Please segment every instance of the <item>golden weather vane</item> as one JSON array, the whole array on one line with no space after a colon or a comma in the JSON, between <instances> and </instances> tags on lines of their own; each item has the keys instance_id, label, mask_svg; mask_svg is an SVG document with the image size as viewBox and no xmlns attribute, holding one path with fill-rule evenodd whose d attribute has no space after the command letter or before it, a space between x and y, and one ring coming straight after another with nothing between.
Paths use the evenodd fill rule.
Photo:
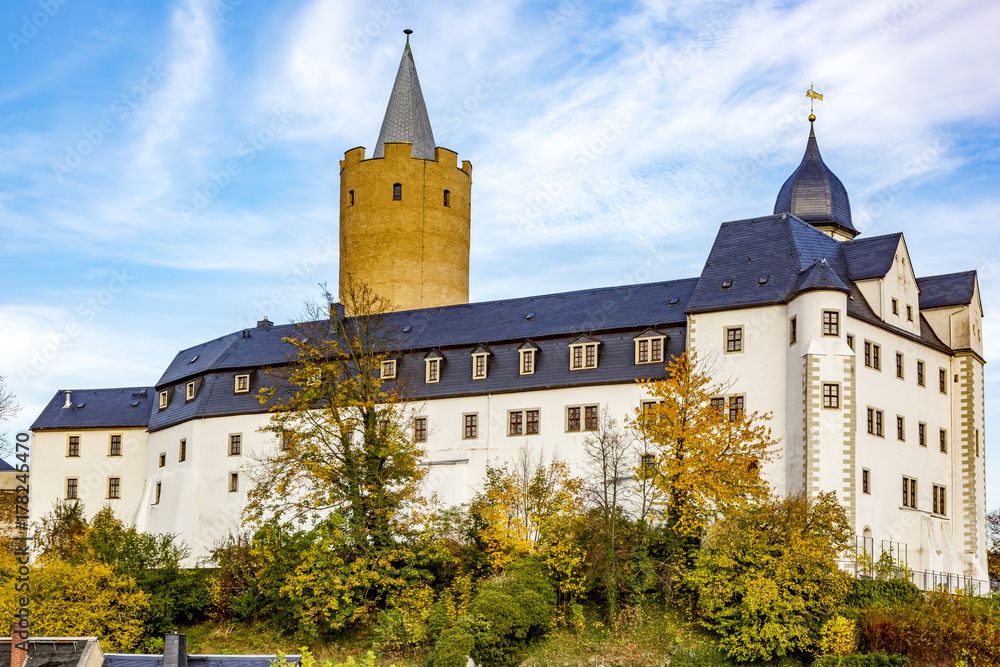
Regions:
<instances>
[{"instance_id":1,"label":"golden weather vane","mask_svg":"<svg viewBox=\"0 0 1000 667\"><path fill-rule=\"evenodd\" d=\"M810 112L809 121L811 122L815 121L816 118L813 112L813 106L814 100L823 101L823 95L815 91L811 82L810 88L806 92L806 96L810 98Z\"/></svg>"}]
</instances>

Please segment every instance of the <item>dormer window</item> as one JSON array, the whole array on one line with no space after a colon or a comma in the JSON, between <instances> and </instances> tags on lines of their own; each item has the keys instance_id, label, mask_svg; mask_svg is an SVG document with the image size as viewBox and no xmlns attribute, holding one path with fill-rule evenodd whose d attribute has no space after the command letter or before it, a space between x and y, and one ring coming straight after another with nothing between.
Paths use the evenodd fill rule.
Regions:
<instances>
[{"instance_id":1,"label":"dormer window","mask_svg":"<svg viewBox=\"0 0 1000 667\"><path fill-rule=\"evenodd\" d=\"M439 351L434 350L425 357L425 383L429 384L434 383L439 383L441 374L442 366L444 358Z\"/></svg>"},{"instance_id":2,"label":"dormer window","mask_svg":"<svg viewBox=\"0 0 1000 667\"><path fill-rule=\"evenodd\" d=\"M527 340L518 348L519 356L519 375L534 375L536 364L536 354L538 350L535 344L531 340Z\"/></svg>"},{"instance_id":3,"label":"dormer window","mask_svg":"<svg viewBox=\"0 0 1000 667\"><path fill-rule=\"evenodd\" d=\"M402 197L402 187L400 183L395 183L393 186L393 201L400 201Z\"/></svg>"},{"instance_id":4,"label":"dormer window","mask_svg":"<svg viewBox=\"0 0 1000 667\"><path fill-rule=\"evenodd\" d=\"M487 378L488 366L488 358L491 353L485 346L479 345L472 351L472 380L484 380Z\"/></svg>"},{"instance_id":5,"label":"dormer window","mask_svg":"<svg viewBox=\"0 0 1000 667\"><path fill-rule=\"evenodd\" d=\"M570 354L570 370L576 370L593 369L597 368L598 362L598 346L600 342L589 336L580 336L569 344Z\"/></svg>"},{"instance_id":6,"label":"dormer window","mask_svg":"<svg viewBox=\"0 0 1000 667\"><path fill-rule=\"evenodd\" d=\"M236 374L234 380L234 394L249 393L250 387L250 374Z\"/></svg>"},{"instance_id":7,"label":"dormer window","mask_svg":"<svg viewBox=\"0 0 1000 667\"><path fill-rule=\"evenodd\" d=\"M652 329L648 329L634 337L634 352L635 364L662 363L664 359L664 352L666 339L666 335L658 331Z\"/></svg>"},{"instance_id":8,"label":"dormer window","mask_svg":"<svg viewBox=\"0 0 1000 667\"><path fill-rule=\"evenodd\" d=\"M159 409L161 410L165 409L168 405L169 399L169 395L167 390L159 391Z\"/></svg>"},{"instance_id":9,"label":"dormer window","mask_svg":"<svg viewBox=\"0 0 1000 667\"><path fill-rule=\"evenodd\" d=\"M396 371L397 363L395 359L386 359L381 361L380 377L384 380L396 378Z\"/></svg>"},{"instance_id":10,"label":"dormer window","mask_svg":"<svg viewBox=\"0 0 1000 667\"><path fill-rule=\"evenodd\" d=\"M186 383L185 394L185 400L190 401L194 399L196 394L196 386L194 381Z\"/></svg>"}]
</instances>

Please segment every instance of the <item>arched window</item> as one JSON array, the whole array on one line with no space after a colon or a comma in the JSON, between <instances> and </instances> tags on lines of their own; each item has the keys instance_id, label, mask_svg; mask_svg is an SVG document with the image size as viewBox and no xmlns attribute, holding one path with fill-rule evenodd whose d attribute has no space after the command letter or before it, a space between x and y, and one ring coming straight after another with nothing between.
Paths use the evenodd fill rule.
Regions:
<instances>
[{"instance_id":1,"label":"arched window","mask_svg":"<svg viewBox=\"0 0 1000 667\"><path fill-rule=\"evenodd\" d=\"M450 205L450 191L448 190L444 190L443 195L443 203L445 207L449 207Z\"/></svg>"},{"instance_id":2,"label":"arched window","mask_svg":"<svg viewBox=\"0 0 1000 667\"><path fill-rule=\"evenodd\" d=\"M401 184L397 183L393 185L393 200L397 201L401 200L402 196L402 188Z\"/></svg>"},{"instance_id":3,"label":"arched window","mask_svg":"<svg viewBox=\"0 0 1000 667\"><path fill-rule=\"evenodd\" d=\"M354 190L350 190L349 193L349 206L354 206L355 202L355 194Z\"/></svg>"}]
</instances>

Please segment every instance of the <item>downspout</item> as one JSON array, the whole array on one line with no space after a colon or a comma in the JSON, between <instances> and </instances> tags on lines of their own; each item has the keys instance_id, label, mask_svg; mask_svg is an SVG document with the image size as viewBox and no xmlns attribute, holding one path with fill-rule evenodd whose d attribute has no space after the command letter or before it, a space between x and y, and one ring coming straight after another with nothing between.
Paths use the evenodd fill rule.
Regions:
<instances>
[{"instance_id":1,"label":"downspout","mask_svg":"<svg viewBox=\"0 0 1000 667\"><path fill-rule=\"evenodd\" d=\"M487 465L489 465L491 432L492 428L492 394L488 392L487 431L486 429L487 436Z\"/></svg>"}]
</instances>

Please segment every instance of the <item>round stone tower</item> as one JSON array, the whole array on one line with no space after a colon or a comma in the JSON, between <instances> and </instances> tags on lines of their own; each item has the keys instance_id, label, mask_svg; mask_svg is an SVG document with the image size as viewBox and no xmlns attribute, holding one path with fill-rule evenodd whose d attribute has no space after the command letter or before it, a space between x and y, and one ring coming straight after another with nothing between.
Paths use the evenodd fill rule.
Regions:
<instances>
[{"instance_id":1,"label":"round stone tower","mask_svg":"<svg viewBox=\"0 0 1000 667\"><path fill-rule=\"evenodd\" d=\"M340 240L340 295L343 302L349 281L366 284L400 310L468 303L471 202L471 162L463 161L459 167L457 152L435 146L433 135L408 40L406 44L373 156L366 160L363 146L347 151L341 165Z\"/></svg>"}]
</instances>

